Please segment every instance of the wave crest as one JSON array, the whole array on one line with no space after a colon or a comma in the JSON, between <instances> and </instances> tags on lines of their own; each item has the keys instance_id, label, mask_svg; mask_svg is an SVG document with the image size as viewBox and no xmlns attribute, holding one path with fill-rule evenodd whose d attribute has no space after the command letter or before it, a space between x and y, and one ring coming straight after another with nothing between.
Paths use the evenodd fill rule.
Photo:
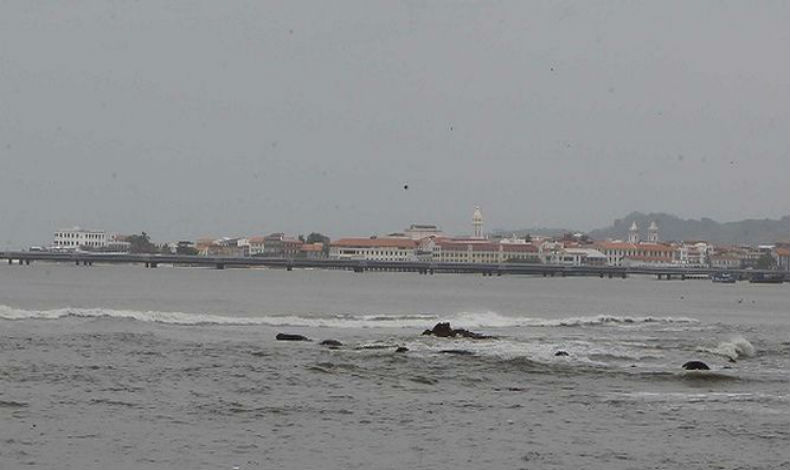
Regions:
<instances>
[{"instance_id":1,"label":"wave crest","mask_svg":"<svg viewBox=\"0 0 790 470\"><path fill-rule=\"evenodd\" d=\"M48 320L70 317L99 318L104 317L179 325L202 325L207 324L230 325L249 325L346 328L430 328L438 321L450 321L455 327L468 328L553 327L576 327L606 325L625 325L655 323L694 323L695 319L680 317L637 317L602 315L549 319L529 317L518 317L502 315L495 312L463 312L453 315L422 314L362 315L335 315L313 316L285 315L264 315L256 317L242 316L228 316L200 313L148 311L96 308L62 308L47 310L26 310L0 305L0 319L11 320L41 319Z\"/></svg>"},{"instance_id":2,"label":"wave crest","mask_svg":"<svg viewBox=\"0 0 790 470\"><path fill-rule=\"evenodd\" d=\"M741 357L752 357L755 353L755 348L750 342L741 336L736 336L728 341L720 342L715 348L699 347L696 350L700 352L705 352L722 356L730 359L735 360Z\"/></svg>"}]
</instances>

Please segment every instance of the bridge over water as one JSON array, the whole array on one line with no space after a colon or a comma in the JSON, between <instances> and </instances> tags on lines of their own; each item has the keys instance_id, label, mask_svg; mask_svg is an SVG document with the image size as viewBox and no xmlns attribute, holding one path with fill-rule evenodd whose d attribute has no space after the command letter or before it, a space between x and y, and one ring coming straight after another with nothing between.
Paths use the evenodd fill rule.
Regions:
<instances>
[{"instance_id":1,"label":"bridge over water","mask_svg":"<svg viewBox=\"0 0 790 470\"><path fill-rule=\"evenodd\" d=\"M21 264L28 265L32 262L54 262L90 266L95 263L106 264L139 264L149 268L165 265L211 267L216 269L262 267L291 270L297 268L337 269L357 272L378 271L413 272L423 274L446 273L460 273L481 274L485 276L517 275L560 276L594 276L610 278L624 278L630 275L651 275L661 279L686 279L705 278L715 273L728 272L741 279L749 279L753 276L781 276L785 282L790 281L790 273L773 271L695 267L657 267L571 266L563 265L506 263L498 264L444 263L424 261L382 261L327 259L298 259L255 257L215 257L176 255L96 253L86 252L60 253L27 251L0 252L0 260L6 260L10 264Z\"/></svg>"}]
</instances>

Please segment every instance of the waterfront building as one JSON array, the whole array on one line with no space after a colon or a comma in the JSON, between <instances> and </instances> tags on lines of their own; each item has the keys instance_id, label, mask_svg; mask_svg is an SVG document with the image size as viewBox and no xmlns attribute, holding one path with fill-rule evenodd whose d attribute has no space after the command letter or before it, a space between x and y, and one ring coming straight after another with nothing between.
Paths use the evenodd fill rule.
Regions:
<instances>
[{"instance_id":1,"label":"waterfront building","mask_svg":"<svg viewBox=\"0 0 790 470\"><path fill-rule=\"evenodd\" d=\"M653 243L638 243L615 241L604 241L595 243L594 247L606 257L608 266L662 265L669 265L673 263L674 257L674 248L668 245Z\"/></svg>"},{"instance_id":2,"label":"waterfront building","mask_svg":"<svg viewBox=\"0 0 790 470\"><path fill-rule=\"evenodd\" d=\"M416 250L418 246L418 242L409 238L393 237L371 238L341 238L330 243L329 257L333 259L345 259L387 261L417 261Z\"/></svg>"},{"instance_id":3,"label":"waterfront building","mask_svg":"<svg viewBox=\"0 0 790 470\"><path fill-rule=\"evenodd\" d=\"M731 252L726 252L724 253L718 253L710 256L709 258L710 266L714 268L725 269L738 269L742 267L743 260L742 257L735 253Z\"/></svg>"},{"instance_id":4,"label":"waterfront building","mask_svg":"<svg viewBox=\"0 0 790 470\"><path fill-rule=\"evenodd\" d=\"M709 257L713 252L713 246L704 241L693 241L689 242L682 242L676 246L674 262L684 266L708 266L709 262Z\"/></svg>"},{"instance_id":5,"label":"waterfront building","mask_svg":"<svg viewBox=\"0 0 790 470\"><path fill-rule=\"evenodd\" d=\"M779 270L786 271L790 271L790 246L777 246L775 249L775 257L777 261L777 266Z\"/></svg>"},{"instance_id":6,"label":"waterfront building","mask_svg":"<svg viewBox=\"0 0 790 470\"><path fill-rule=\"evenodd\" d=\"M605 266L608 262L608 257L596 249L590 248L562 248L562 249L551 252L550 261L551 264L559 264L573 266Z\"/></svg>"},{"instance_id":7,"label":"waterfront building","mask_svg":"<svg viewBox=\"0 0 790 470\"><path fill-rule=\"evenodd\" d=\"M208 238L200 239L196 242L195 247L200 256L233 257L244 257L249 255L248 246L245 239L241 238L224 237L219 239L210 239Z\"/></svg>"},{"instance_id":8,"label":"waterfront building","mask_svg":"<svg viewBox=\"0 0 790 470\"><path fill-rule=\"evenodd\" d=\"M107 237L107 243L105 249L109 252L124 253L128 253L131 248L131 243L127 241L127 237L124 235L114 234Z\"/></svg>"},{"instance_id":9,"label":"waterfront building","mask_svg":"<svg viewBox=\"0 0 790 470\"><path fill-rule=\"evenodd\" d=\"M493 242L483 239L439 239L433 240L428 250L432 253L432 260L436 262L453 263L469 263L498 264L507 262L534 263L540 263L538 248L532 244L522 243L509 243Z\"/></svg>"},{"instance_id":10,"label":"waterfront building","mask_svg":"<svg viewBox=\"0 0 790 470\"><path fill-rule=\"evenodd\" d=\"M301 252L302 241L291 237L287 237L284 233L273 233L264 238L263 256L281 258L293 258L298 256Z\"/></svg>"},{"instance_id":11,"label":"waterfront building","mask_svg":"<svg viewBox=\"0 0 790 470\"><path fill-rule=\"evenodd\" d=\"M405 229L402 236L407 237L413 240L421 240L430 237L443 237L444 235L440 228L436 225L422 224L412 224L409 228ZM402 235L400 234L392 234L395 235Z\"/></svg>"},{"instance_id":12,"label":"waterfront building","mask_svg":"<svg viewBox=\"0 0 790 470\"><path fill-rule=\"evenodd\" d=\"M325 257L324 250L324 244L320 242L305 244L301 245L300 250L301 256L307 259L321 259Z\"/></svg>"},{"instance_id":13,"label":"waterfront building","mask_svg":"<svg viewBox=\"0 0 790 470\"><path fill-rule=\"evenodd\" d=\"M265 236L253 236L248 239L249 249L249 256L264 256L265 240Z\"/></svg>"},{"instance_id":14,"label":"waterfront building","mask_svg":"<svg viewBox=\"0 0 790 470\"><path fill-rule=\"evenodd\" d=\"M84 229L79 227L73 227L75 228L58 230L54 232L54 236L53 247L57 249L78 249L82 248L93 249L102 249L107 247L107 235L105 231Z\"/></svg>"}]
</instances>

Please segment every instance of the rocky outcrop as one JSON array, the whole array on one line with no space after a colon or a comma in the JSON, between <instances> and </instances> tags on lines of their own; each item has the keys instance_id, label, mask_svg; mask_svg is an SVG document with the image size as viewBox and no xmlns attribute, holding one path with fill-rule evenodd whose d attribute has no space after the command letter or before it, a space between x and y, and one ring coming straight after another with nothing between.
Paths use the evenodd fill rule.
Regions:
<instances>
[{"instance_id":1,"label":"rocky outcrop","mask_svg":"<svg viewBox=\"0 0 790 470\"><path fill-rule=\"evenodd\" d=\"M398 353L404 353L409 351L409 348L408 348L404 346L400 346L396 348L395 352Z\"/></svg>"},{"instance_id":2,"label":"rocky outcrop","mask_svg":"<svg viewBox=\"0 0 790 470\"><path fill-rule=\"evenodd\" d=\"M276 335L276 340L281 341L309 341L311 340L303 335L293 334L280 333Z\"/></svg>"},{"instance_id":3,"label":"rocky outcrop","mask_svg":"<svg viewBox=\"0 0 790 470\"><path fill-rule=\"evenodd\" d=\"M710 367L708 365L701 361L688 361L682 365L682 369L683 368L687 370L710 370Z\"/></svg>"},{"instance_id":4,"label":"rocky outcrop","mask_svg":"<svg viewBox=\"0 0 790 470\"><path fill-rule=\"evenodd\" d=\"M337 340L331 339L327 339L322 341L318 344L325 346L334 347L338 347L343 346L343 343Z\"/></svg>"},{"instance_id":5,"label":"rocky outcrop","mask_svg":"<svg viewBox=\"0 0 790 470\"><path fill-rule=\"evenodd\" d=\"M462 337L476 339L488 339L493 337L484 335L463 329L454 329L451 327L449 322L440 322L435 325L433 329L425 330L421 335L431 335L439 337Z\"/></svg>"},{"instance_id":6,"label":"rocky outcrop","mask_svg":"<svg viewBox=\"0 0 790 470\"><path fill-rule=\"evenodd\" d=\"M555 352L554 356L569 356L569 353L565 351L561 350L560 350L556 352Z\"/></svg>"}]
</instances>

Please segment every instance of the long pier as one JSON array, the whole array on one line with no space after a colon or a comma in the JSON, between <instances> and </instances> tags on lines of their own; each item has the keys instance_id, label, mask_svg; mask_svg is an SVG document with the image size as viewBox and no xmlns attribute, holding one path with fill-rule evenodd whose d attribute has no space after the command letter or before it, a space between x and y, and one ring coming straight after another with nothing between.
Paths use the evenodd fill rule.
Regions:
<instances>
[{"instance_id":1,"label":"long pier","mask_svg":"<svg viewBox=\"0 0 790 470\"><path fill-rule=\"evenodd\" d=\"M781 276L785 282L790 282L790 272L743 269L725 269L701 267L658 267L572 266L564 265L507 263L499 264L441 263L426 261L383 261L328 259L300 259L257 257L213 257L178 255L94 253L88 252L60 253L27 251L0 252L0 260L6 260L10 264L28 265L36 261L66 263L88 266L98 264L138 264L153 269L162 264L208 267L217 269L255 267L278 268L288 270L300 268L339 269L361 273L368 271L413 272L422 274L453 273L481 274L485 276L520 275L532 275L548 277L593 276L604 278L625 278L631 275L650 275L662 279L693 279L706 278L715 273L728 272L740 279L750 279L753 275L770 276Z\"/></svg>"}]
</instances>

